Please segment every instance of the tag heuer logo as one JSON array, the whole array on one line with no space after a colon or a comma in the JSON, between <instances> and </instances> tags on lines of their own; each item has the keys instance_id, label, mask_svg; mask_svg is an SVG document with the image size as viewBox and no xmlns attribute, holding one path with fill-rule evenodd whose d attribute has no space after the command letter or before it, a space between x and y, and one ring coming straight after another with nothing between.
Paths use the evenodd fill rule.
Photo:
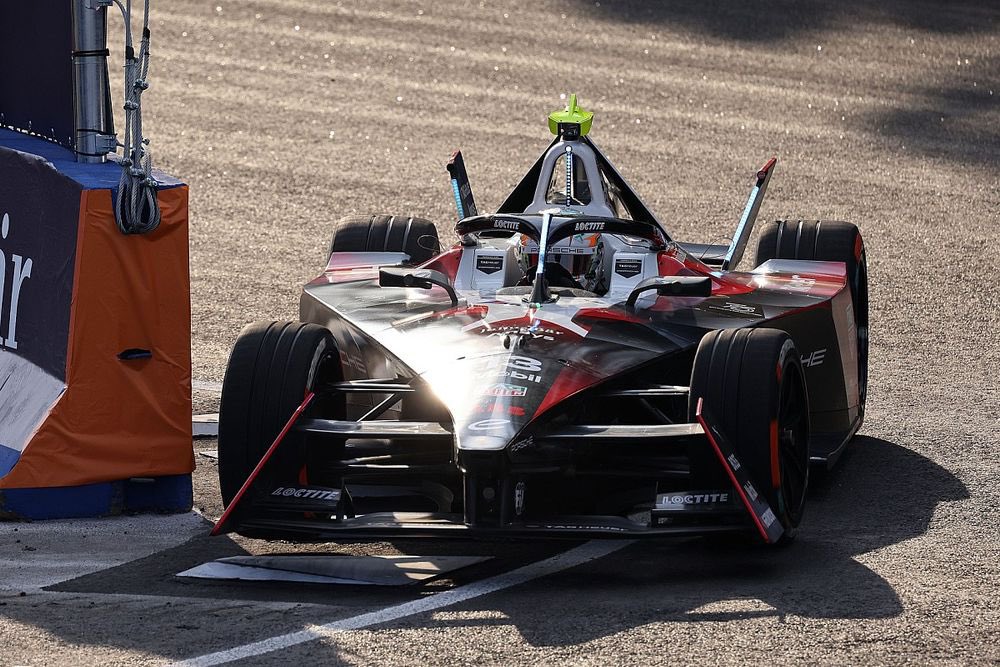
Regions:
<instances>
[{"instance_id":1,"label":"tag heuer logo","mask_svg":"<svg viewBox=\"0 0 1000 667\"><path fill-rule=\"evenodd\" d=\"M626 278L631 278L642 272L642 262L638 259L622 259L615 262L615 273Z\"/></svg>"},{"instance_id":2,"label":"tag heuer logo","mask_svg":"<svg viewBox=\"0 0 1000 667\"><path fill-rule=\"evenodd\" d=\"M483 273L490 274L495 273L503 269L504 262L503 257L497 256L481 256L476 258L476 269Z\"/></svg>"}]
</instances>

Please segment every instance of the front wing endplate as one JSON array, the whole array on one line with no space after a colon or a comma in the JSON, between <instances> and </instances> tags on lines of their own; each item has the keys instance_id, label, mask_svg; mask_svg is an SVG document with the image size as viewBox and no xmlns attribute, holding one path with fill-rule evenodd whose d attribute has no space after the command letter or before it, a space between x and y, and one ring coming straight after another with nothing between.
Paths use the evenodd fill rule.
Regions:
<instances>
[{"instance_id":1,"label":"front wing endplate","mask_svg":"<svg viewBox=\"0 0 1000 667\"><path fill-rule=\"evenodd\" d=\"M709 442L723 466L764 541L769 544L775 544L784 533L783 527L767 501L751 479L747 470L738 459L732 445L704 407L703 399L699 397L695 416L703 428Z\"/></svg>"}]
</instances>

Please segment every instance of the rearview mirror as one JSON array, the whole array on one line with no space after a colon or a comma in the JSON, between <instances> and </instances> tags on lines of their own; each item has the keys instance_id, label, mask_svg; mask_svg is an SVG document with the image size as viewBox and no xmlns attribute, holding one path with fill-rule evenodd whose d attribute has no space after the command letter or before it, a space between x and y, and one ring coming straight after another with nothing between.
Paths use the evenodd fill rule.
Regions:
<instances>
[{"instance_id":1,"label":"rearview mirror","mask_svg":"<svg viewBox=\"0 0 1000 667\"><path fill-rule=\"evenodd\" d=\"M626 307L633 310L637 300L641 294L650 291L654 291L661 296L690 297L706 297L711 296L712 282L711 278L702 276L657 276L642 281L631 292L626 302Z\"/></svg>"},{"instance_id":2,"label":"rearview mirror","mask_svg":"<svg viewBox=\"0 0 1000 667\"><path fill-rule=\"evenodd\" d=\"M424 289L430 289L435 285L445 289L451 300L453 305L457 305L458 301L457 293L445 274L437 270L388 267L379 269L379 285L383 287L406 287Z\"/></svg>"}]
</instances>

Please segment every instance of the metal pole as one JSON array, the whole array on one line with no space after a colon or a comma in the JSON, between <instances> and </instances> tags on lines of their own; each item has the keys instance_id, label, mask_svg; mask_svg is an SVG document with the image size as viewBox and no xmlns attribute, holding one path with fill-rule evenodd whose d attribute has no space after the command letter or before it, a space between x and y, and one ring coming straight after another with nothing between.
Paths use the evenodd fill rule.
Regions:
<instances>
[{"instance_id":1,"label":"metal pole","mask_svg":"<svg viewBox=\"0 0 1000 667\"><path fill-rule=\"evenodd\" d=\"M105 162L107 153L113 151L116 145L109 99L107 60L107 4L102 0L71 0L73 25L73 71L74 95L75 145L77 162L94 163Z\"/></svg>"}]
</instances>

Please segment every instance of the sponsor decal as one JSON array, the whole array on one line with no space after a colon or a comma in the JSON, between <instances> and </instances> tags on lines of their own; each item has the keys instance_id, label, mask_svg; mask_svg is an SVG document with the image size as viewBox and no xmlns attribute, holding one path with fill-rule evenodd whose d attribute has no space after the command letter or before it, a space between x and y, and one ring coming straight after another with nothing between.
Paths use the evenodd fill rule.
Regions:
<instances>
[{"instance_id":1,"label":"sponsor decal","mask_svg":"<svg viewBox=\"0 0 1000 667\"><path fill-rule=\"evenodd\" d=\"M526 374L519 371L507 369L509 370L502 371L500 375L506 377L513 379L521 380L529 382L540 383L542 378L541 375L530 374Z\"/></svg>"},{"instance_id":2,"label":"sponsor decal","mask_svg":"<svg viewBox=\"0 0 1000 667\"><path fill-rule=\"evenodd\" d=\"M822 349L816 350L809 354L803 355L801 358L801 362L804 367L814 367L824 364L827 348Z\"/></svg>"},{"instance_id":3,"label":"sponsor decal","mask_svg":"<svg viewBox=\"0 0 1000 667\"><path fill-rule=\"evenodd\" d=\"M0 243L0 348L18 349L18 342L16 338L17 321L19 309L21 302L21 291L25 280L30 278L33 265L33 260L16 253L11 253L9 259L10 272L8 274L8 257L5 250L6 243ZM10 231L10 216L5 212L0 220L0 242L6 242ZM5 338L3 334L2 323L5 319L7 324Z\"/></svg>"},{"instance_id":4,"label":"sponsor decal","mask_svg":"<svg viewBox=\"0 0 1000 667\"><path fill-rule=\"evenodd\" d=\"M476 261L476 269L481 272L487 274L493 274L503 269L504 262L504 258L500 256L477 256Z\"/></svg>"},{"instance_id":5,"label":"sponsor decal","mask_svg":"<svg viewBox=\"0 0 1000 667\"><path fill-rule=\"evenodd\" d=\"M522 450L528 449L534 446L534 440L532 435L527 437L512 444L509 449L510 453L513 454L521 451Z\"/></svg>"},{"instance_id":6,"label":"sponsor decal","mask_svg":"<svg viewBox=\"0 0 1000 667\"><path fill-rule=\"evenodd\" d=\"M539 360L529 357L514 355L505 359L499 358L491 359L485 367L485 373L494 373L500 378L515 380L522 382L542 383L542 364Z\"/></svg>"},{"instance_id":7,"label":"sponsor decal","mask_svg":"<svg viewBox=\"0 0 1000 667\"><path fill-rule=\"evenodd\" d=\"M485 389L484 394L494 396L517 397L522 397L526 395L528 387L503 383L499 383L490 386Z\"/></svg>"},{"instance_id":8,"label":"sponsor decal","mask_svg":"<svg viewBox=\"0 0 1000 667\"><path fill-rule=\"evenodd\" d=\"M367 377L367 366L365 360L356 344L355 344L346 349L340 348L339 353L341 364L344 368L352 369L359 377Z\"/></svg>"},{"instance_id":9,"label":"sponsor decal","mask_svg":"<svg viewBox=\"0 0 1000 667\"><path fill-rule=\"evenodd\" d=\"M476 406L476 411L480 413L493 414L505 414L516 417L521 417L525 416L525 409L519 406L507 405L500 403L482 403Z\"/></svg>"},{"instance_id":10,"label":"sponsor decal","mask_svg":"<svg viewBox=\"0 0 1000 667\"><path fill-rule=\"evenodd\" d=\"M732 470L736 471L741 468L741 464L733 454L730 454L727 458Z\"/></svg>"},{"instance_id":11,"label":"sponsor decal","mask_svg":"<svg viewBox=\"0 0 1000 667\"><path fill-rule=\"evenodd\" d=\"M518 481L515 486L514 495L514 503L515 513L517 516L521 516L524 509L524 502L526 485L524 481Z\"/></svg>"},{"instance_id":12,"label":"sponsor decal","mask_svg":"<svg viewBox=\"0 0 1000 667\"><path fill-rule=\"evenodd\" d=\"M555 255L582 255L593 254L595 250L591 247L565 246L556 245L549 249L549 253Z\"/></svg>"},{"instance_id":13,"label":"sponsor decal","mask_svg":"<svg viewBox=\"0 0 1000 667\"><path fill-rule=\"evenodd\" d=\"M658 494L656 498L656 510L680 511L693 508L709 508L719 505L730 505L730 496L728 492L718 491L705 491L701 492L677 492Z\"/></svg>"},{"instance_id":14,"label":"sponsor decal","mask_svg":"<svg viewBox=\"0 0 1000 667\"><path fill-rule=\"evenodd\" d=\"M493 226L495 229L507 231L518 231L519 227L519 223L517 221L499 220L493 220Z\"/></svg>"},{"instance_id":15,"label":"sponsor decal","mask_svg":"<svg viewBox=\"0 0 1000 667\"><path fill-rule=\"evenodd\" d=\"M751 501L756 501L758 497L758 492L751 483L748 481L744 483L743 488L747 495Z\"/></svg>"},{"instance_id":16,"label":"sponsor decal","mask_svg":"<svg viewBox=\"0 0 1000 667\"><path fill-rule=\"evenodd\" d=\"M540 372L542 367L542 362L534 358L517 355L511 355L507 361L507 366L513 368L534 372Z\"/></svg>"},{"instance_id":17,"label":"sponsor decal","mask_svg":"<svg viewBox=\"0 0 1000 667\"><path fill-rule=\"evenodd\" d=\"M554 341L556 336L561 336L565 333L558 329L542 327L534 327L515 325L505 325L489 329L487 333L488 336L496 336L517 335L529 337L530 339L537 340Z\"/></svg>"},{"instance_id":18,"label":"sponsor decal","mask_svg":"<svg viewBox=\"0 0 1000 667\"><path fill-rule=\"evenodd\" d=\"M552 530L582 531L591 532L618 533L626 532L627 528L612 526L588 524L548 523L550 524L528 524L526 528L538 528Z\"/></svg>"},{"instance_id":19,"label":"sponsor decal","mask_svg":"<svg viewBox=\"0 0 1000 667\"><path fill-rule=\"evenodd\" d=\"M803 277L797 274L793 274L793 275L786 285L786 287L789 291L798 292L808 292L812 289L816 282L814 278Z\"/></svg>"},{"instance_id":20,"label":"sponsor decal","mask_svg":"<svg viewBox=\"0 0 1000 667\"><path fill-rule=\"evenodd\" d=\"M769 507L760 517L762 522L766 527L770 527L774 522L776 518L772 510Z\"/></svg>"},{"instance_id":21,"label":"sponsor decal","mask_svg":"<svg viewBox=\"0 0 1000 667\"><path fill-rule=\"evenodd\" d=\"M760 318L764 317L763 309L759 306L751 304L746 304L733 301L726 301L722 303L712 303L707 305L706 308L714 312L732 316Z\"/></svg>"},{"instance_id":22,"label":"sponsor decal","mask_svg":"<svg viewBox=\"0 0 1000 667\"><path fill-rule=\"evenodd\" d=\"M486 431L499 430L505 428L509 423L508 419L493 418L491 419L480 420L469 425L469 430L476 431Z\"/></svg>"},{"instance_id":23,"label":"sponsor decal","mask_svg":"<svg viewBox=\"0 0 1000 667\"><path fill-rule=\"evenodd\" d=\"M615 273L626 278L630 278L640 274L642 271L642 261L639 259L620 259L615 261L615 265L614 269Z\"/></svg>"},{"instance_id":24,"label":"sponsor decal","mask_svg":"<svg viewBox=\"0 0 1000 667\"><path fill-rule=\"evenodd\" d=\"M339 501L341 493L339 490L316 489L292 487L278 487L272 492L272 496L290 497L331 501Z\"/></svg>"},{"instance_id":25,"label":"sponsor decal","mask_svg":"<svg viewBox=\"0 0 1000 667\"><path fill-rule=\"evenodd\" d=\"M605 222L576 222L573 230L580 232L597 232L605 230Z\"/></svg>"},{"instance_id":26,"label":"sponsor decal","mask_svg":"<svg viewBox=\"0 0 1000 667\"><path fill-rule=\"evenodd\" d=\"M540 383L542 379L541 371L542 369L542 364L539 360L529 357L517 355L513 355L505 360L504 368L497 371L498 376L527 382ZM496 364L492 368L497 369Z\"/></svg>"}]
</instances>

